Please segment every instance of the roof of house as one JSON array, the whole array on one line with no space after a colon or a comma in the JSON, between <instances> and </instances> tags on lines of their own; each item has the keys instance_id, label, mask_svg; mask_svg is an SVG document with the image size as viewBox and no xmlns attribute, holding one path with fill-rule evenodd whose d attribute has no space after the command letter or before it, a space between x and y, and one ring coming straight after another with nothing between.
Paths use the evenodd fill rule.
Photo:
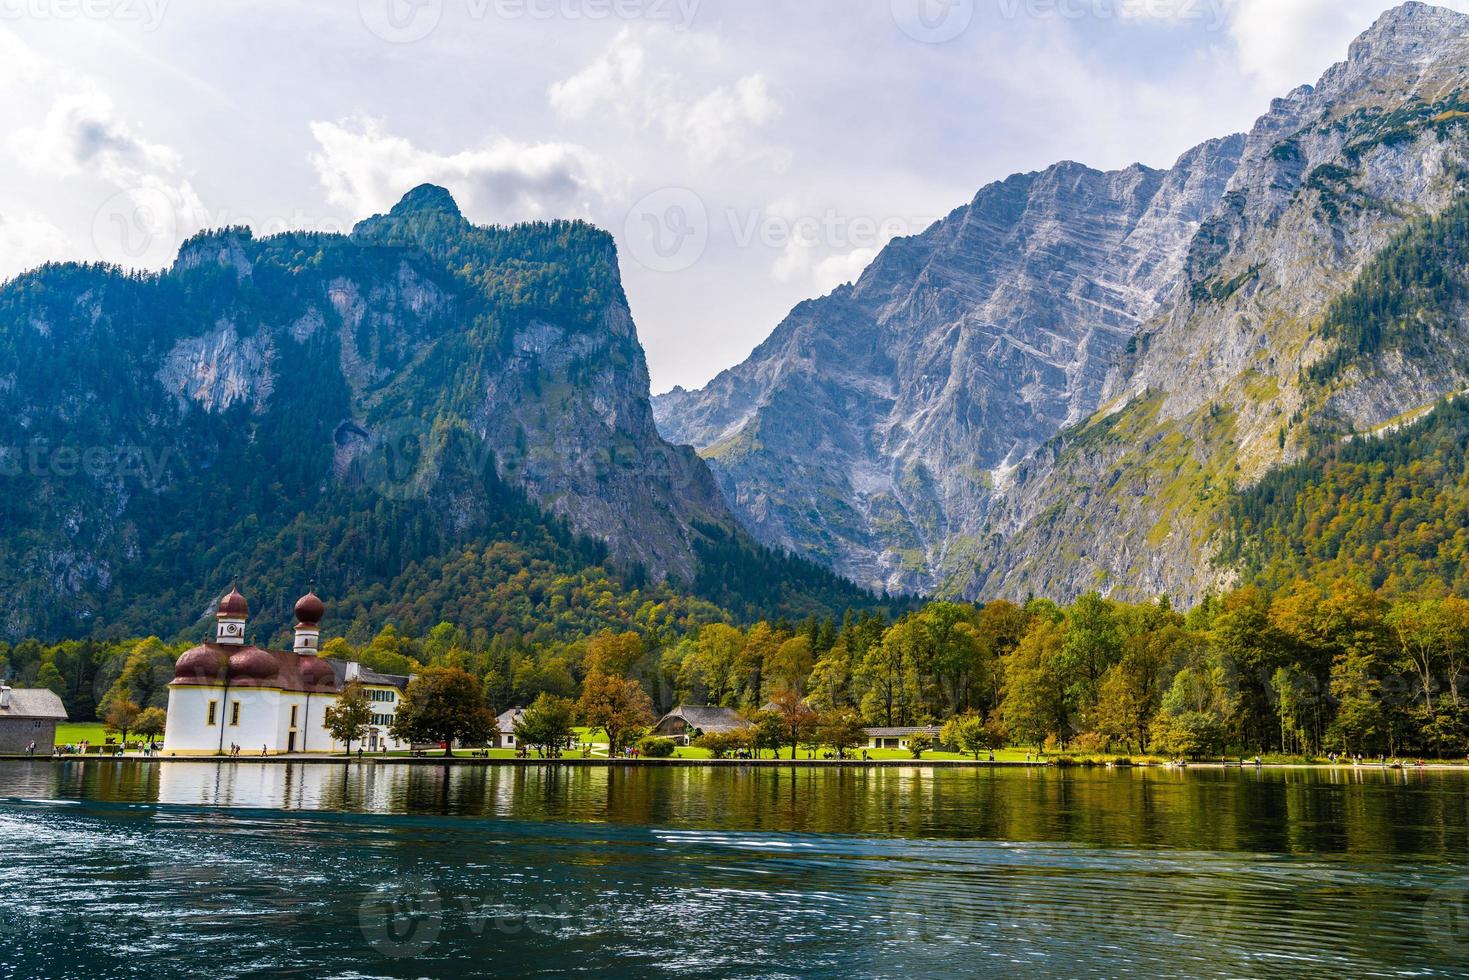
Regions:
<instances>
[{"instance_id":1,"label":"roof of house","mask_svg":"<svg viewBox=\"0 0 1469 980\"><path fill-rule=\"evenodd\" d=\"M9 707L0 708L0 718L19 718L63 721L68 719L68 715L60 698L51 690L43 688L11 689Z\"/></svg>"},{"instance_id":2,"label":"roof of house","mask_svg":"<svg viewBox=\"0 0 1469 980\"><path fill-rule=\"evenodd\" d=\"M920 733L932 735L936 737L940 734L941 730L940 726L912 726L908 727L870 727L863 730L868 737L902 737Z\"/></svg>"},{"instance_id":3,"label":"roof of house","mask_svg":"<svg viewBox=\"0 0 1469 980\"><path fill-rule=\"evenodd\" d=\"M524 715L527 709L523 708L511 708L503 712L497 716L497 722L498 726L503 733L509 732L517 721Z\"/></svg>"},{"instance_id":4,"label":"roof of house","mask_svg":"<svg viewBox=\"0 0 1469 980\"><path fill-rule=\"evenodd\" d=\"M411 678L405 675L382 674L358 663L358 675L356 679L366 686L390 686L406 691ZM336 678L338 687L343 688L347 682L346 677L350 662L326 657L326 662L331 666Z\"/></svg>"},{"instance_id":5,"label":"roof of house","mask_svg":"<svg viewBox=\"0 0 1469 980\"><path fill-rule=\"evenodd\" d=\"M666 720L681 719L691 728L695 728L707 733L740 730L751 726L750 722L742 718L733 709L721 707L677 706L661 719L655 727L661 727Z\"/></svg>"}]
</instances>

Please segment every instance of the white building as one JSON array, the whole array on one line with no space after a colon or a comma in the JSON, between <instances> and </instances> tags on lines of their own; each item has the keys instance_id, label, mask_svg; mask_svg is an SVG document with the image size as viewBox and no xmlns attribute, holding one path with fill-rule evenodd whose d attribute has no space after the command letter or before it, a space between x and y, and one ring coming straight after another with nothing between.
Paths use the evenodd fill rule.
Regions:
<instances>
[{"instance_id":1,"label":"white building","mask_svg":"<svg viewBox=\"0 0 1469 980\"><path fill-rule=\"evenodd\" d=\"M386 734L409 678L366 671L360 665L322 659L318 655L323 602L312 593L297 601L294 651L271 651L245 643L248 602L234 589L218 604L216 639L188 651L179 658L169 690L168 716L163 751L169 755L226 755L236 744L244 755L341 752L344 748L325 729L325 711L335 704L347 682L361 681L373 706L373 723L365 747L374 751L407 749Z\"/></svg>"}]
</instances>

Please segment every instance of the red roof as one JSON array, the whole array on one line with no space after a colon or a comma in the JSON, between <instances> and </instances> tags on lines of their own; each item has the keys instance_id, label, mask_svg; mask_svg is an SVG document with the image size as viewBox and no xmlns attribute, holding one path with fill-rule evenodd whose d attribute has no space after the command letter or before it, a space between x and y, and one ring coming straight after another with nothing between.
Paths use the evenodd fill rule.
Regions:
<instances>
[{"instance_id":1,"label":"red roof","mask_svg":"<svg viewBox=\"0 0 1469 980\"><path fill-rule=\"evenodd\" d=\"M194 686L228 686L238 688L278 688L288 691L307 693L335 693L339 690L331 664L314 656L303 656L290 652L272 651L254 646L232 647L208 643L190 650L179 658L175 669L174 684Z\"/></svg>"},{"instance_id":2,"label":"red roof","mask_svg":"<svg viewBox=\"0 0 1469 980\"><path fill-rule=\"evenodd\" d=\"M232 588L231 592L220 601L217 613L217 617L231 617L235 618L248 617L249 613L249 606L244 596Z\"/></svg>"},{"instance_id":3,"label":"red roof","mask_svg":"<svg viewBox=\"0 0 1469 980\"><path fill-rule=\"evenodd\" d=\"M297 600L294 611L299 624L307 626L317 626L321 622L325 611L323 602L313 591Z\"/></svg>"}]
</instances>

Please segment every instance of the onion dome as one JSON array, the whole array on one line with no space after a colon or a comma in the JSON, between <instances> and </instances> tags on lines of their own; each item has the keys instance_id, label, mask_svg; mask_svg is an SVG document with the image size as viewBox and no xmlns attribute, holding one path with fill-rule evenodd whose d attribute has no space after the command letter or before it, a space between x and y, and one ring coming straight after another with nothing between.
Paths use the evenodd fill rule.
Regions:
<instances>
[{"instance_id":1,"label":"onion dome","mask_svg":"<svg viewBox=\"0 0 1469 980\"><path fill-rule=\"evenodd\" d=\"M218 682L227 660L227 654L219 648L205 645L196 647L184 653L176 663L174 681L206 683Z\"/></svg>"},{"instance_id":2,"label":"onion dome","mask_svg":"<svg viewBox=\"0 0 1469 980\"><path fill-rule=\"evenodd\" d=\"M241 618L248 617L249 613L248 603L243 595L239 593L237 589L232 588L231 592L220 601L217 613L217 618Z\"/></svg>"},{"instance_id":3,"label":"onion dome","mask_svg":"<svg viewBox=\"0 0 1469 980\"><path fill-rule=\"evenodd\" d=\"M317 626L320 622L324 615L324 603L313 591L300 598L295 605L294 610L297 621L302 625L309 626Z\"/></svg>"},{"instance_id":4,"label":"onion dome","mask_svg":"<svg viewBox=\"0 0 1469 980\"><path fill-rule=\"evenodd\" d=\"M299 668L302 683L308 687L328 689L335 689L336 680L334 671L330 663L315 657L302 657Z\"/></svg>"},{"instance_id":5,"label":"onion dome","mask_svg":"<svg viewBox=\"0 0 1469 980\"><path fill-rule=\"evenodd\" d=\"M270 652L256 647L249 647L229 657L229 673L232 680L264 682L277 678L280 668L279 662Z\"/></svg>"}]
</instances>

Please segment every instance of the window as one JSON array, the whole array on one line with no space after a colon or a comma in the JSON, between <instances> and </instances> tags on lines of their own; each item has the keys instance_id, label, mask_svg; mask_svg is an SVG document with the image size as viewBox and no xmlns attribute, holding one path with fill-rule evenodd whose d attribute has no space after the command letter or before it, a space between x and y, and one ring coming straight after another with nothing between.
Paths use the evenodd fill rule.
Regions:
<instances>
[{"instance_id":1,"label":"window","mask_svg":"<svg viewBox=\"0 0 1469 980\"><path fill-rule=\"evenodd\" d=\"M211 727L216 724L217 702L212 700L207 703L207 715L206 726Z\"/></svg>"},{"instance_id":2,"label":"window","mask_svg":"<svg viewBox=\"0 0 1469 980\"><path fill-rule=\"evenodd\" d=\"M238 726L240 721L241 704L237 699L231 703L231 709L230 726Z\"/></svg>"},{"instance_id":3,"label":"window","mask_svg":"<svg viewBox=\"0 0 1469 980\"><path fill-rule=\"evenodd\" d=\"M291 706L289 727L293 729L297 728L298 712L298 705L293 705Z\"/></svg>"}]
</instances>

